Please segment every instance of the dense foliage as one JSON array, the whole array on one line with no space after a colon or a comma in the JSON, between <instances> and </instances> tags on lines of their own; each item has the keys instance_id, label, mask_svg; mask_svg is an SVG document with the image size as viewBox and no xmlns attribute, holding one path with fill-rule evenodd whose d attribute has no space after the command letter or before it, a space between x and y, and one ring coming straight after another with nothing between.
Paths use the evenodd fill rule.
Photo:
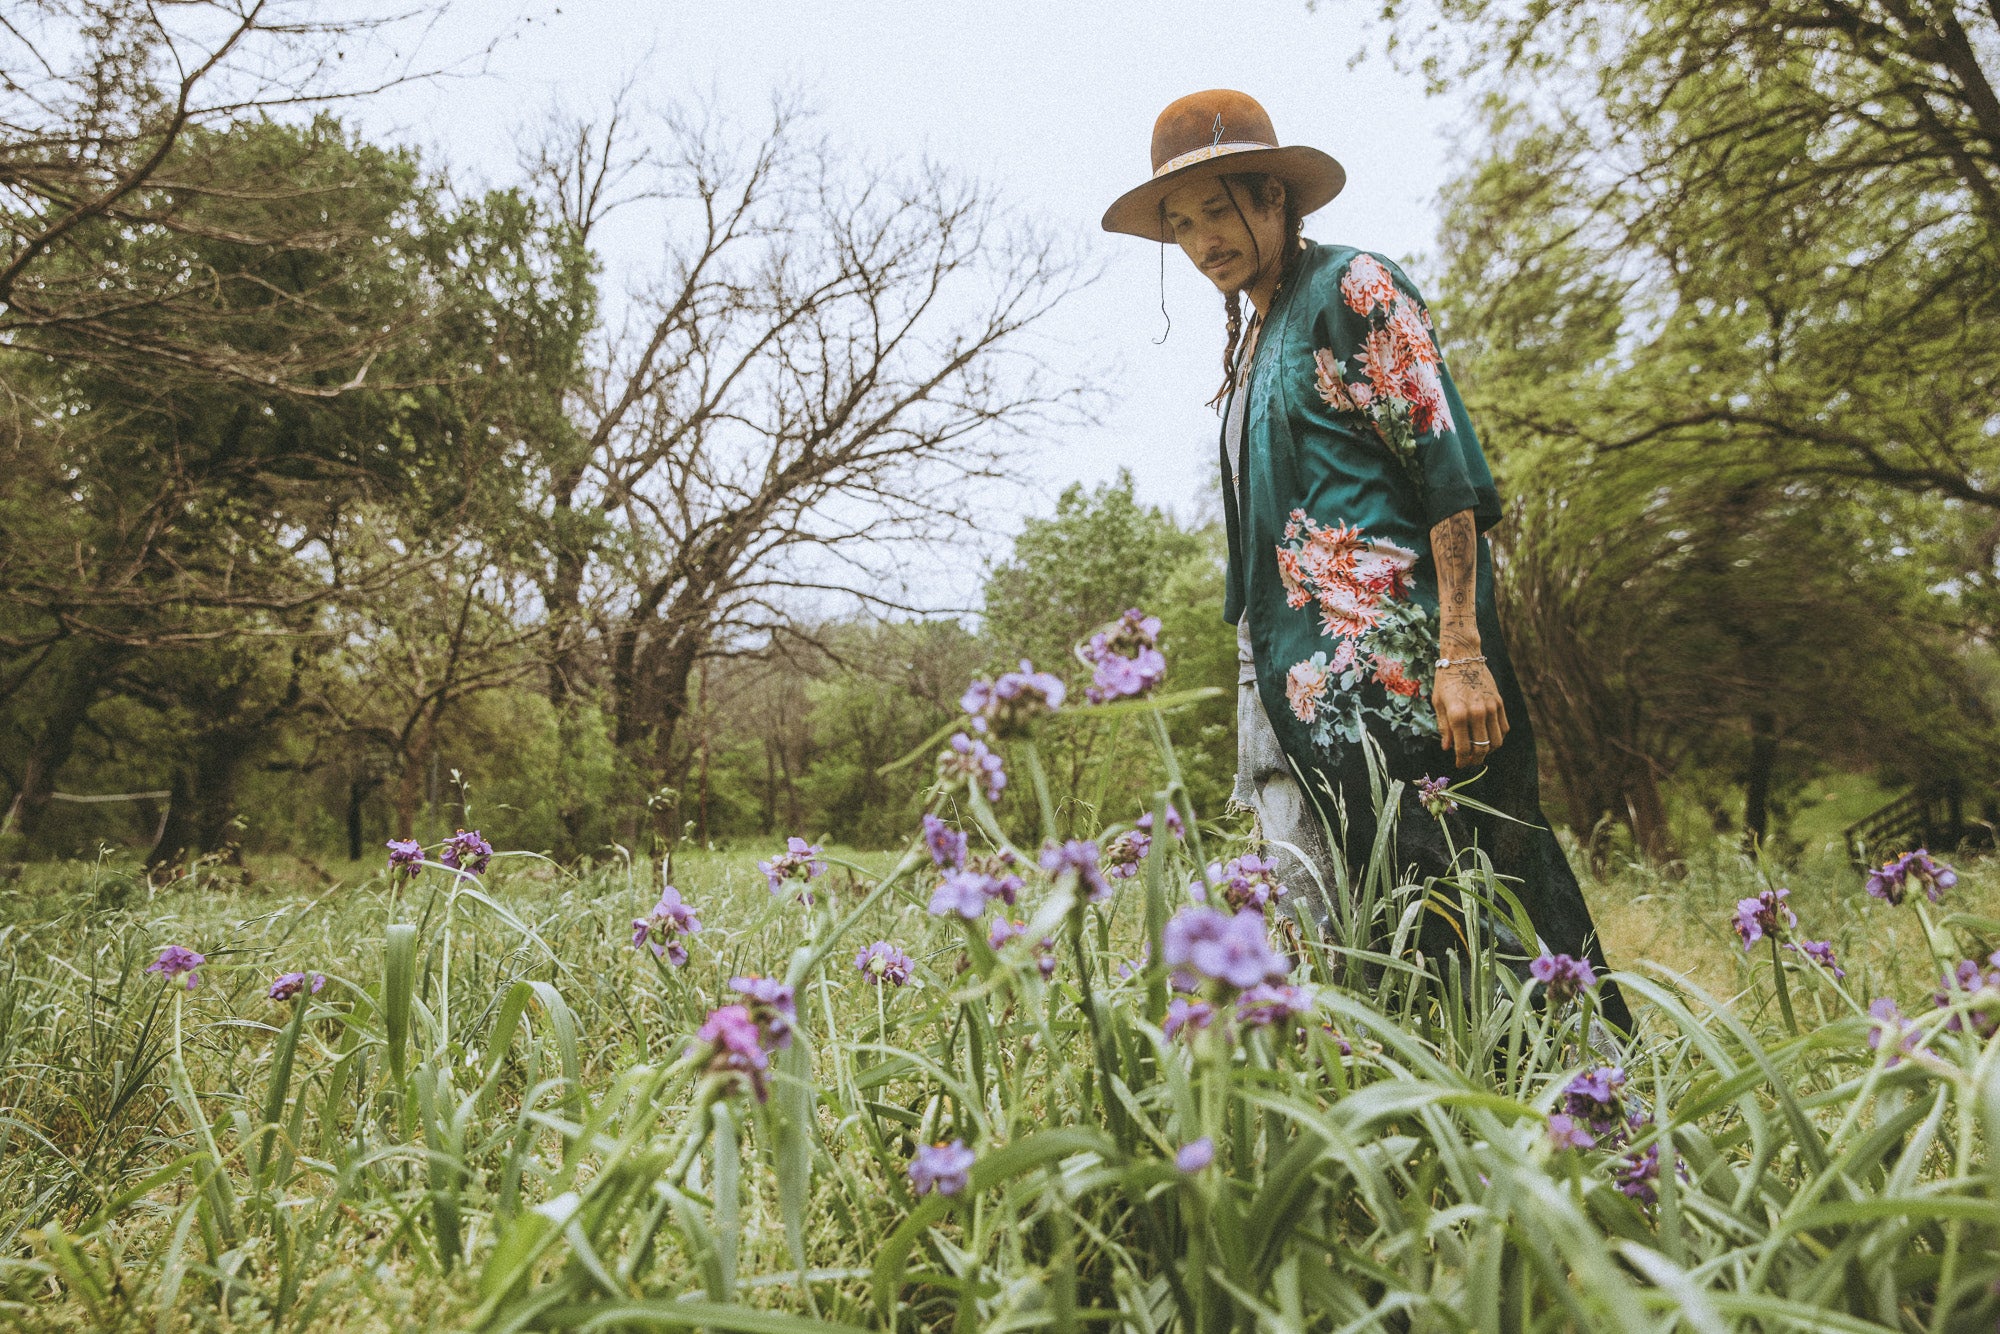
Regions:
<instances>
[{"instance_id":1,"label":"dense foliage","mask_svg":"<svg viewBox=\"0 0 2000 1334\"><path fill-rule=\"evenodd\" d=\"M1514 910L1475 852L1450 882L1404 884L1386 847L1353 886L1285 886L1191 817L1161 716L1144 701L1103 706L1099 720L1155 739L1149 839L1135 838L1136 808L1098 829L1060 818L1043 779L1036 708L990 711L1006 785L980 766L968 787L951 747L904 852L860 859L795 837L751 872L710 856L604 867L576 877L462 834L433 847L400 843L372 882L238 916L251 900L150 889L127 868L102 865L71 888L60 916L18 917L0 1005L11 1135L38 1148L7 1159L5 1293L44 1327L141 1328L176 1310L191 1328L970 1328L1010 1322L1073 1330L1107 1318L1148 1329L1970 1329L1999 1315L2000 1218L1983 1144L2000 1126L2000 968L1966 958L1930 1001L1933 969L1992 942L2000 920L1961 909L1993 892L1926 857L1902 858L1860 895L1851 880L1791 895L1747 861L1698 900L1742 966L1732 1004L1666 972L1620 974L1642 1030L1620 1047L1592 1020L1596 976L1558 956L1517 977L1490 952L1483 925ZM1419 913L1452 912L1470 953L1426 961L1407 953ZM1807 938L1835 920L1865 924L1830 943Z\"/></svg>"}]
</instances>

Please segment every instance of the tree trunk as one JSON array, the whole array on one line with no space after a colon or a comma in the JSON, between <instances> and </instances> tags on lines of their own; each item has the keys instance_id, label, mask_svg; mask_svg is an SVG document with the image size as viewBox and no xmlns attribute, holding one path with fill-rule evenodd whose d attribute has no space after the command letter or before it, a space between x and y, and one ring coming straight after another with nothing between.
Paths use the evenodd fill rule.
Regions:
<instances>
[{"instance_id":1,"label":"tree trunk","mask_svg":"<svg viewBox=\"0 0 2000 1334\"><path fill-rule=\"evenodd\" d=\"M349 781L346 815L346 835L349 861L359 861L363 855L363 801L374 785L356 777Z\"/></svg>"},{"instance_id":2,"label":"tree trunk","mask_svg":"<svg viewBox=\"0 0 2000 1334\"><path fill-rule=\"evenodd\" d=\"M1746 847L1754 850L1766 841L1768 829L1768 802L1777 753L1776 719L1770 711L1757 711L1750 716L1750 755L1745 784L1744 830Z\"/></svg>"},{"instance_id":3,"label":"tree trunk","mask_svg":"<svg viewBox=\"0 0 2000 1334\"><path fill-rule=\"evenodd\" d=\"M42 724L28 750L18 789L4 819L0 821L0 833L16 830L29 840L37 836L59 773L73 751L76 735L91 707L97 702L108 679L132 651L124 646L78 640L69 662L51 672L56 685Z\"/></svg>"}]
</instances>

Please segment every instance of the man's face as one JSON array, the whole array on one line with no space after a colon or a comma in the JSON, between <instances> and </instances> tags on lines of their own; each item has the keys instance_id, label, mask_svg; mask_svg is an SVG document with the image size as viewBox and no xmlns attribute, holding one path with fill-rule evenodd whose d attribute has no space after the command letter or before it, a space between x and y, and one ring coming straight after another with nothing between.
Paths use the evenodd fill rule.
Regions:
<instances>
[{"instance_id":1,"label":"man's face","mask_svg":"<svg viewBox=\"0 0 2000 1334\"><path fill-rule=\"evenodd\" d=\"M1166 197L1163 210L1172 235L1197 268L1225 293L1240 291L1252 285L1259 273L1259 261L1268 266L1279 254L1284 240L1282 184L1273 182L1268 194L1270 207L1259 211L1243 186L1229 186L1218 177L1187 183Z\"/></svg>"}]
</instances>

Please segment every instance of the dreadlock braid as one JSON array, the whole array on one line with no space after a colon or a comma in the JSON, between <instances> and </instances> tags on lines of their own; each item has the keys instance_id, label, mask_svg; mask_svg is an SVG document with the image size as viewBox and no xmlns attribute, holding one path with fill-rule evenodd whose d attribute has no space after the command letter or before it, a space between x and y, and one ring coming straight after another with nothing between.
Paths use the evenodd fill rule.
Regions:
<instances>
[{"instance_id":1,"label":"dreadlock braid","mask_svg":"<svg viewBox=\"0 0 2000 1334\"><path fill-rule=\"evenodd\" d=\"M1229 394L1238 372L1238 357L1243 325L1240 291L1225 293L1226 341L1223 357L1224 377L1221 386L1208 405L1219 410ZM1287 189L1284 203L1286 239L1284 243L1285 256L1273 297L1289 282L1301 257L1302 219L1291 191ZM1249 225L1236 198L1236 188L1240 186L1249 197L1253 206L1260 211L1270 208L1272 176L1264 173L1231 173L1220 178L1248 231ZM1262 270L1262 257L1252 231L1251 239L1258 270Z\"/></svg>"},{"instance_id":2,"label":"dreadlock braid","mask_svg":"<svg viewBox=\"0 0 2000 1334\"><path fill-rule=\"evenodd\" d=\"M1218 409L1229 392L1236 373L1236 358L1243 327L1240 291L1230 291L1224 295L1226 318L1226 342L1223 354L1224 379L1221 387L1208 405Z\"/></svg>"}]
</instances>

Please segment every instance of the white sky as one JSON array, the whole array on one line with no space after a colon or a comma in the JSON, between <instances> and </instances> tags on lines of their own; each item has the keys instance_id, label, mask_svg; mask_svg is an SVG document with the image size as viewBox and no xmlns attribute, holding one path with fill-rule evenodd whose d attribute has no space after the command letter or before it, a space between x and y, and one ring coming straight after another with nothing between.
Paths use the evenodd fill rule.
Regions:
<instances>
[{"instance_id":1,"label":"white sky","mask_svg":"<svg viewBox=\"0 0 2000 1334\"><path fill-rule=\"evenodd\" d=\"M402 88L344 111L373 134L407 142L494 185L516 180L516 137L557 99L575 113L600 105L634 68L644 71L641 92L658 103L705 93L753 124L781 85L801 89L829 135L883 161L932 156L984 181L1008 203L1085 243L1105 274L1056 315L1046 331L1102 376L1103 422L1032 446L1021 471L1035 479L988 535L988 550L1003 549L1023 514L1048 513L1064 484L1103 481L1129 466L1144 500L1191 516L1214 473L1216 418L1204 405L1220 377L1221 299L1176 250L1167 252L1165 295L1173 332L1162 346L1158 247L1098 229L1110 199L1148 175L1151 123L1169 100L1206 87L1237 87L1261 100L1283 141L1315 144L1343 162L1349 182L1341 197L1306 221L1307 235L1416 258L1434 243L1437 192L1448 174L1446 131L1467 115L1462 99L1425 97L1419 78L1386 62L1356 0L1331 0L1312 13L1303 0L1021 0L1008 4L913 0L639 2L632 0L460 0L411 52L407 29L393 43L420 65L445 65L500 38L482 73ZM616 228L604 235L607 290L641 279L654 265L656 239ZM1350 56L1373 44L1378 53L1351 69Z\"/></svg>"}]
</instances>

